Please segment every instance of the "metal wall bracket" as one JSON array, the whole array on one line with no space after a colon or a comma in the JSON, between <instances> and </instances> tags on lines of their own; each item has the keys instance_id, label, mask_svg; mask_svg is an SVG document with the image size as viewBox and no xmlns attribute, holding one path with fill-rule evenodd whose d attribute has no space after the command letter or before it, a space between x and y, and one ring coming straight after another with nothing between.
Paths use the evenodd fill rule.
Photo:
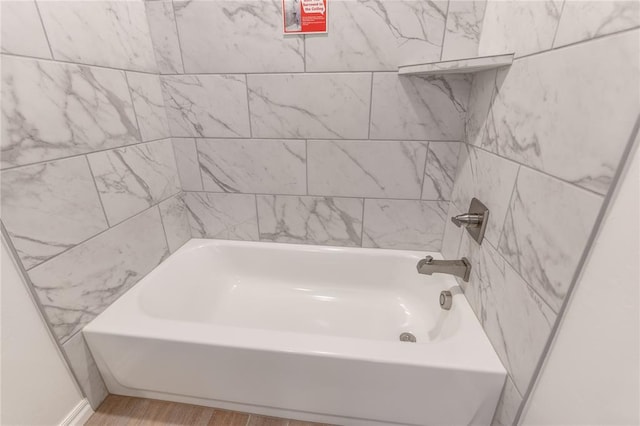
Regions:
<instances>
[{"instance_id":1,"label":"metal wall bracket","mask_svg":"<svg viewBox=\"0 0 640 426\"><path fill-rule=\"evenodd\" d=\"M452 222L459 227L464 226L472 237L478 244L482 243L488 222L489 212L488 208L480 201L474 197L471 201L468 213L462 214L451 218Z\"/></svg>"}]
</instances>

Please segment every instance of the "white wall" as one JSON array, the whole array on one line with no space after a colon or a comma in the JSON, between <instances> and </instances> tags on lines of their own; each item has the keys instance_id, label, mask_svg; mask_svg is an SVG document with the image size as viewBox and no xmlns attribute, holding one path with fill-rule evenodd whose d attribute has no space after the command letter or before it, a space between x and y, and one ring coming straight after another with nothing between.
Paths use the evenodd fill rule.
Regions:
<instances>
[{"instance_id":1,"label":"white wall","mask_svg":"<svg viewBox=\"0 0 640 426\"><path fill-rule=\"evenodd\" d=\"M1 360L1 410L0 425L58 425L84 400L73 379L46 326L27 290L6 246L3 237L1 259L1 287L2 291L0 316L1 320L2 345Z\"/></svg>"},{"instance_id":2,"label":"white wall","mask_svg":"<svg viewBox=\"0 0 640 426\"><path fill-rule=\"evenodd\" d=\"M636 149L607 214L603 225L570 301L554 342L522 417L522 425L636 425L640 423L639 365L640 361L639 289L640 285L639 263L640 255L639 238L640 152Z\"/></svg>"}]
</instances>

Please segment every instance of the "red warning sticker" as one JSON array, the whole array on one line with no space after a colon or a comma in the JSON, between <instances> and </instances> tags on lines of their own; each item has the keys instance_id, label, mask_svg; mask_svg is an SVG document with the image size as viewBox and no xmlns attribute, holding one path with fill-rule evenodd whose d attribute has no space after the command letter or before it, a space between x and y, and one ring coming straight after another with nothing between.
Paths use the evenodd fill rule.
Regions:
<instances>
[{"instance_id":1,"label":"red warning sticker","mask_svg":"<svg viewBox=\"0 0 640 426\"><path fill-rule=\"evenodd\" d=\"M327 33L327 4L328 0L282 0L283 16L283 30L285 34L296 34Z\"/></svg>"}]
</instances>

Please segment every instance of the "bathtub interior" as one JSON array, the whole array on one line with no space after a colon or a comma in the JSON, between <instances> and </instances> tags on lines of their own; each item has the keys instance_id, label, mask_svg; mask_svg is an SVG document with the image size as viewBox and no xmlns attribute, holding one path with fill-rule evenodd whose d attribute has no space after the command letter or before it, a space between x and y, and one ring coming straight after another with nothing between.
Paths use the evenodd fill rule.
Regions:
<instances>
[{"instance_id":1,"label":"bathtub interior","mask_svg":"<svg viewBox=\"0 0 640 426\"><path fill-rule=\"evenodd\" d=\"M449 311L441 310L438 303L439 291L455 287L455 282L444 277L427 277L416 274L415 265L424 253L369 249L349 250L334 248L278 244L246 244L229 242L213 246L206 240L192 240L144 279L155 285L143 285L137 298L140 309L149 316L161 319L214 324L224 326L375 340L397 341L401 332L410 332L416 337L418 344L440 341L456 334L461 320L460 306L455 306Z\"/></svg>"}]
</instances>

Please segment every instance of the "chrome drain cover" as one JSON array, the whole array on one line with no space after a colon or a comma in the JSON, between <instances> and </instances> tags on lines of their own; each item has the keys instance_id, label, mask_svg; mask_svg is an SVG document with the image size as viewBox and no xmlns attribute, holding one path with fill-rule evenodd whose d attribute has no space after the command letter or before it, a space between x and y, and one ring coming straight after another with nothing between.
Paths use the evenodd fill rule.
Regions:
<instances>
[{"instance_id":1,"label":"chrome drain cover","mask_svg":"<svg viewBox=\"0 0 640 426\"><path fill-rule=\"evenodd\" d=\"M400 341L405 342L410 342L414 343L417 341L415 336L411 333L407 332L404 332L400 334Z\"/></svg>"}]
</instances>

